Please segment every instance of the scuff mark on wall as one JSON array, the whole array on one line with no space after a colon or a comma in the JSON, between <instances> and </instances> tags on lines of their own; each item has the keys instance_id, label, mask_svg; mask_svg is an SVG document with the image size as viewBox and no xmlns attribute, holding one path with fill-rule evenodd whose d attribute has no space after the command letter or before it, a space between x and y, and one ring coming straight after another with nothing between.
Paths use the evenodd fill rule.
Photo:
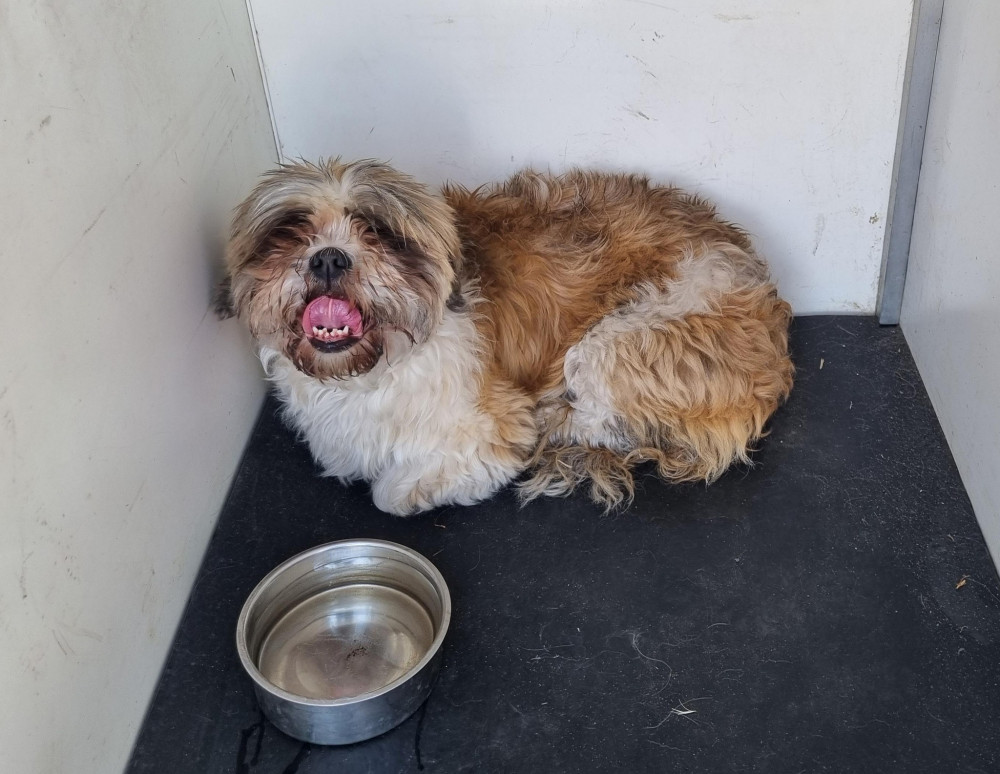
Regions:
<instances>
[{"instance_id":1,"label":"scuff mark on wall","mask_svg":"<svg viewBox=\"0 0 1000 774\"><path fill-rule=\"evenodd\" d=\"M820 214L817 216L814 233L814 244L812 252L812 256L816 256L819 248L822 237L826 227L826 220L825 215Z\"/></svg>"},{"instance_id":2,"label":"scuff mark on wall","mask_svg":"<svg viewBox=\"0 0 1000 774\"><path fill-rule=\"evenodd\" d=\"M28 561L34 553L33 551L23 554L19 579L19 585L22 600L27 599L28 595L27 582L27 565Z\"/></svg>"},{"instance_id":3,"label":"scuff mark on wall","mask_svg":"<svg viewBox=\"0 0 1000 774\"><path fill-rule=\"evenodd\" d=\"M622 109L626 112L635 117L644 119L648 121L653 120L645 113L637 109L630 106L624 106Z\"/></svg>"},{"instance_id":4,"label":"scuff mark on wall","mask_svg":"<svg viewBox=\"0 0 1000 774\"><path fill-rule=\"evenodd\" d=\"M76 656L76 653L66 638L54 629L51 630L54 639L61 652L68 658Z\"/></svg>"}]
</instances>

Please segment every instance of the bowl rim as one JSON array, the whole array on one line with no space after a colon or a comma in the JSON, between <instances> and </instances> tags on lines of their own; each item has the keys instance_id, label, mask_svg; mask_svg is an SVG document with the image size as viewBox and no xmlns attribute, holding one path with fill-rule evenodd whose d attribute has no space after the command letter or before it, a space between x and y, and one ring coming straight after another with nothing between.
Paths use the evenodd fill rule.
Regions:
<instances>
[{"instance_id":1,"label":"bowl rim","mask_svg":"<svg viewBox=\"0 0 1000 774\"><path fill-rule=\"evenodd\" d=\"M408 681L426 667L438 655L449 628L452 609L450 591L438 568L421 554L413 549L394 542L377 539L358 538L333 541L308 549L289 558L270 571L255 587L244 603L239 616L236 629L236 642L238 654L243 668L260 688L277 697L296 704L317 707L332 707L347 706L371 700L388 693ZM442 600L441 623L433 641L422 658L402 675L379 689L354 696L335 699L317 699L303 696L284 690L266 678L252 661L246 641L246 625L251 609L269 584L292 565L311 555L322 553L335 546L370 547L388 548L405 555L419 564L439 590Z\"/></svg>"}]
</instances>

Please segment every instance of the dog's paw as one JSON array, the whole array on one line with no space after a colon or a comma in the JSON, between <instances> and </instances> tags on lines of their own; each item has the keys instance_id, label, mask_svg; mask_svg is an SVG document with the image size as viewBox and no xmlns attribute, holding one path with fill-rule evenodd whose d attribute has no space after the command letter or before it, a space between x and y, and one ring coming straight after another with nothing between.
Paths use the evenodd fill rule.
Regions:
<instances>
[{"instance_id":1,"label":"dog's paw","mask_svg":"<svg viewBox=\"0 0 1000 774\"><path fill-rule=\"evenodd\" d=\"M385 512L400 516L407 516L445 505L472 505L489 497L518 472L490 468L480 462L460 464L455 460L443 460L439 458L420 465L408 466L399 466L383 473L372 485L372 496L376 507Z\"/></svg>"},{"instance_id":2,"label":"dog's paw","mask_svg":"<svg viewBox=\"0 0 1000 774\"><path fill-rule=\"evenodd\" d=\"M383 477L374 482L372 486L372 498L375 505L378 509L389 514L402 517L410 516L422 511L435 507L436 503L432 502L421 490L419 486L408 488L397 481Z\"/></svg>"}]
</instances>

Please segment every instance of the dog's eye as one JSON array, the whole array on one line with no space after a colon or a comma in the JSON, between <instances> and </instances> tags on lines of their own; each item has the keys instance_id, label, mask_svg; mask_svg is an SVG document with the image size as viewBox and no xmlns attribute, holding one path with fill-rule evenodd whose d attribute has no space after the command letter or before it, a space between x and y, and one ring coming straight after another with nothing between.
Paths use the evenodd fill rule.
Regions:
<instances>
[{"instance_id":1,"label":"dog's eye","mask_svg":"<svg viewBox=\"0 0 1000 774\"><path fill-rule=\"evenodd\" d=\"M398 234L384 222L377 218L368 216L364 218L368 232L375 236L386 249L396 252L404 251L412 247L404 236Z\"/></svg>"},{"instance_id":2,"label":"dog's eye","mask_svg":"<svg viewBox=\"0 0 1000 774\"><path fill-rule=\"evenodd\" d=\"M296 236L300 234L302 229L310 224L310 211L302 209L297 209L289 211L281 216L270 229L273 232L277 232L286 237Z\"/></svg>"},{"instance_id":3,"label":"dog's eye","mask_svg":"<svg viewBox=\"0 0 1000 774\"><path fill-rule=\"evenodd\" d=\"M391 233L391 229L382 221L372 216L364 216L361 219L368 231L378 236L384 234Z\"/></svg>"},{"instance_id":4,"label":"dog's eye","mask_svg":"<svg viewBox=\"0 0 1000 774\"><path fill-rule=\"evenodd\" d=\"M294 244L308 240L307 233L311 226L311 213L304 209L294 209L283 213L267 224L265 228L261 229L254 254L258 258L263 258L273 252L281 252L285 251Z\"/></svg>"}]
</instances>

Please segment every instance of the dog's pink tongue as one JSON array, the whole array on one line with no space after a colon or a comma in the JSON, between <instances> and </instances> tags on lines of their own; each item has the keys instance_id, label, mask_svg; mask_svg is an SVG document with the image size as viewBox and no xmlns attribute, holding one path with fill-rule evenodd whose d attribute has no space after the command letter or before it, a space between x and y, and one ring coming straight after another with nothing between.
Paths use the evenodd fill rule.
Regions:
<instances>
[{"instance_id":1,"label":"dog's pink tongue","mask_svg":"<svg viewBox=\"0 0 1000 774\"><path fill-rule=\"evenodd\" d=\"M358 336L362 333L363 324L361 315L357 308L347 300L326 296L321 296L309 303L304 311L302 322L304 330L308 333L315 327L333 330L347 326L351 335Z\"/></svg>"}]
</instances>

